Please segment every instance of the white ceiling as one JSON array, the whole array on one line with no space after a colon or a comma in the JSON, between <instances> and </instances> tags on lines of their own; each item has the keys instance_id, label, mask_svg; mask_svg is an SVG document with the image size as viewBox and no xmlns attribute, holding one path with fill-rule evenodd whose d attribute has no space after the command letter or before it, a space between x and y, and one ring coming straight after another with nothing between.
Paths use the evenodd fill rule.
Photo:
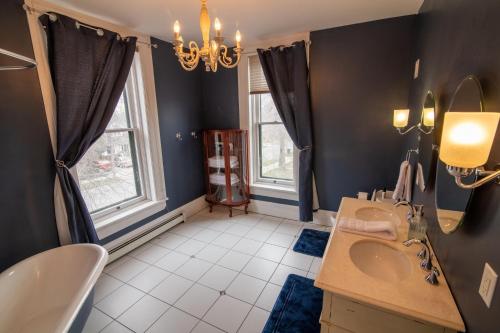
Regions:
<instances>
[{"instance_id":1,"label":"white ceiling","mask_svg":"<svg viewBox=\"0 0 500 333\"><path fill-rule=\"evenodd\" d=\"M208 7L212 22L216 15L222 21L224 37L233 39L235 30L239 28L243 36L243 44L248 43L254 44L261 40L273 39L292 34L405 15L416 14L424 0L240 0L208 0ZM48 0L62 6L87 12L146 34L165 40L172 40L172 27L174 22L177 18L181 24L181 32L185 40L200 40L199 20L200 0Z\"/></svg>"}]
</instances>

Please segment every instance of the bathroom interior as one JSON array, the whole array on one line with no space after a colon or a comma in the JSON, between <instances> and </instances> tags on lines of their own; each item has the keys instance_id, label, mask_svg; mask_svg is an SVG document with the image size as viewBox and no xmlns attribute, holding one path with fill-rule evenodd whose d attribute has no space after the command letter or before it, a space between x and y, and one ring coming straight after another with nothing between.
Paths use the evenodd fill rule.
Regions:
<instances>
[{"instance_id":1,"label":"bathroom interior","mask_svg":"<svg viewBox=\"0 0 500 333\"><path fill-rule=\"evenodd\" d=\"M304 1L151 0L3 0L0 7L0 152L6 152L0 165L0 333L118 332L213 333L353 333L500 332L500 241L500 33L500 2L496 0L316 0Z\"/></svg>"}]
</instances>

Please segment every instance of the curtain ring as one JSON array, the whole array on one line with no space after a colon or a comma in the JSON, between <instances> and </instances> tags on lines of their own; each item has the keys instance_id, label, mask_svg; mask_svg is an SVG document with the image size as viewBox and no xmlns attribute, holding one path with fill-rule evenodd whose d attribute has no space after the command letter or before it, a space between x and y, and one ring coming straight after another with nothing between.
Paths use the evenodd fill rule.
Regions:
<instances>
[{"instance_id":1,"label":"curtain ring","mask_svg":"<svg viewBox=\"0 0 500 333\"><path fill-rule=\"evenodd\" d=\"M65 164L64 161L60 160L56 160L56 166L60 168L64 168L68 169Z\"/></svg>"}]
</instances>

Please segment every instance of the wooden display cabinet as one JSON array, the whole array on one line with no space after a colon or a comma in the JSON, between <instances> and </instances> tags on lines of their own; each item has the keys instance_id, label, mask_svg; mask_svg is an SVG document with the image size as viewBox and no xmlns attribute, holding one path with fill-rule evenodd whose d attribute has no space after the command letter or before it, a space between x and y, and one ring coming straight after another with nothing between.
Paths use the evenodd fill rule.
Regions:
<instances>
[{"instance_id":1,"label":"wooden display cabinet","mask_svg":"<svg viewBox=\"0 0 500 333\"><path fill-rule=\"evenodd\" d=\"M248 204L250 203L249 180L249 155L248 134L247 130L233 129L227 130L208 130L203 132L204 144L204 155L206 186L206 200L209 204L211 213L214 205L223 205L229 207L229 216L232 217L232 208L238 206L244 206L245 213L248 213Z\"/></svg>"}]
</instances>

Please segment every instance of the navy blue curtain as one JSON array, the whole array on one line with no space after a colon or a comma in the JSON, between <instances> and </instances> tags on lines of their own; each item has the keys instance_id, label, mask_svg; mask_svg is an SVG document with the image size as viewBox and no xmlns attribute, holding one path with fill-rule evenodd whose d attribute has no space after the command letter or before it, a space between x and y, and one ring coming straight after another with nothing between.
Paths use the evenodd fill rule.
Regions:
<instances>
[{"instance_id":1,"label":"navy blue curtain","mask_svg":"<svg viewBox=\"0 0 500 333\"><path fill-rule=\"evenodd\" d=\"M97 32L64 15L56 14L57 19L51 20L48 15L41 15L40 21L46 31L50 68L56 97L57 127L57 138L56 169L61 185L66 208L70 233L73 243L100 243L94 225L78 186L69 171L71 167L75 166L89 148L103 133L110 120L124 88L136 50L136 37L121 38L117 33L101 29Z\"/></svg>"},{"instance_id":2,"label":"navy blue curtain","mask_svg":"<svg viewBox=\"0 0 500 333\"><path fill-rule=\"evenodd\" d=\"M313 173L312 165L313 157L313 144L309 86L309 75L306 52L306 46L304 40L287 47L280 46L267 49L258 49L258 54L267 83L278 112L285 127L296 147L300 150L299 163L299 208L301 221L313 221L313 189L312 185Z\"/></svg>"}]
</instances>

